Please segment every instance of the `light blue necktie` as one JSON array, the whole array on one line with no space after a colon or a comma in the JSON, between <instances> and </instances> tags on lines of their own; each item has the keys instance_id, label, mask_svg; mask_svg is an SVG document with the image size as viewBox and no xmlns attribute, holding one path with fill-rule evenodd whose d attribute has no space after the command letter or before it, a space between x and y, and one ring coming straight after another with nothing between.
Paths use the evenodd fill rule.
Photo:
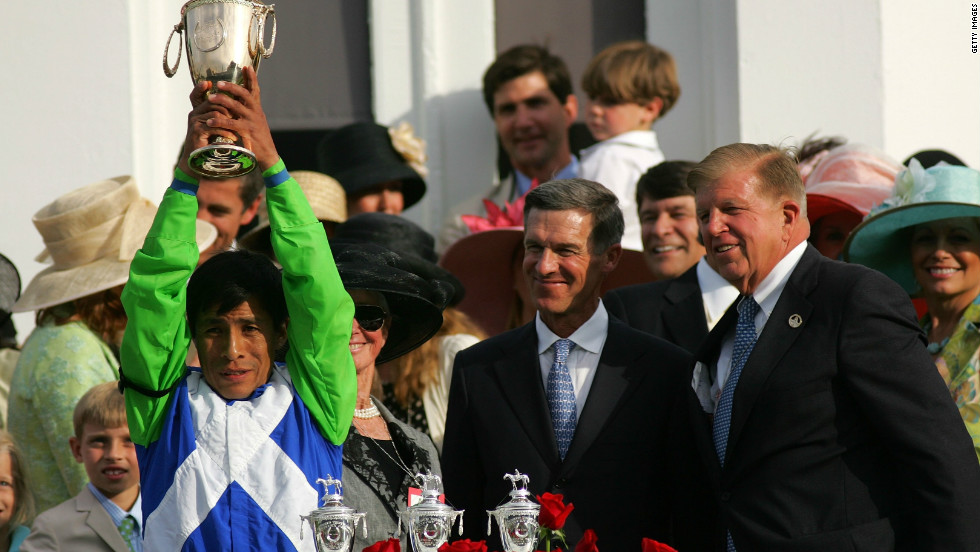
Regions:
<instances>
[{"instance_id":1,"label":"light blue necktie","mask_svg":"<svg viewBox=\"0 0 980 552\"><path fill-rule=\"evenodd\" d=\"M751 296L745 296L737 307L739 313L737 323L729 375L715 411L713 421L713 439L717 454L722 465L724 467L730 427L733 396L743 368L757 340L755 318L761 308ZM727 537L727 552L737 552L729 531Z\"/></svg>"},{"instance_id":2,"label":"light blue necktie","mask_svg":"<svg viewBox=\"0 0 980 552\"><path fill-rule=\"evenodd\" d=\"M574 434L577 421L575 395L569 370L567 366L568 354L575 344L570 339L559 339L554 344L554 360L547 378L546 392L553 424L554 431L561 459L564 459Z\"/></svg>"}]
</instances>

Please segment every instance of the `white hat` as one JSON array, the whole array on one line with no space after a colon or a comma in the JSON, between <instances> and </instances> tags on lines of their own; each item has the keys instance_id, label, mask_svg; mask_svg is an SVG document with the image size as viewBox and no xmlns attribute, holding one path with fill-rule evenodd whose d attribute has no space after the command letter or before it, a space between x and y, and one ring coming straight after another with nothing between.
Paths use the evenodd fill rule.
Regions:
<instances>
[{"instance_id":1,"label":"white hat","mask_svg":"<svg viewBox=\"0 0 980 552\"><path fill-rule=\"evenodd\" d=\"M37 212L32 220L42 237L47 248L35 259L42 262L50 259L54 264L36 275L13 307L14 312L32 311L72 301L125 283L128 279L130 264L149 230L157 209L151 201L141 196L134 179L128 175L100 181L65 194ZM196 233L199 250L205 250L217 238L217 230L209 223L198 219Z\"/></svg>"}]
</instances>

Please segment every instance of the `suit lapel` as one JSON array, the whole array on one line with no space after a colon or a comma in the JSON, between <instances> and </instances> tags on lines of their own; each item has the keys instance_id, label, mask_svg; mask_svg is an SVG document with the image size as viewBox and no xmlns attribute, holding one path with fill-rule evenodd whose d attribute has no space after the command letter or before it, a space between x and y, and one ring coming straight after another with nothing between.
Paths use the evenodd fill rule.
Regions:
<instances>
[{"instance_id":1,"label":"suit lapel","mask_svg":"<svg viewBox=\"0 0 980 552\"><path fill-rule=\"evenodd\" d=\"M541 457L551 466L559 460L557 445L552 425L537 353L537 337L533 321L524 326L517 332L513 341L500 344L506 353L495 361L493 367L501 392Z\"/></svg>"},{"instance_id":2,"label":"suit lapel","mask_svg":"<svg viewBox=\"0 0 980 552\"><path fill-rule=\"evenodd\" d=\"M592 445L629 389L636 389L635 380L644 376L644 370L631 369L636 351L627 340L623 339L623 333L628 331L628 326L610 317L607 337L601 353L598 366L584 406L576 426L575 433L562 467L562 472L566 473L574 467L584 454Z\"/></svg>"},{"instance_id":3,"label":"suit lapel","mask_svg":"<svg viewBox=\"0 0 980 552\"><path fill-rule=\"evenodd\" d=\"M820 253L808 245L805 253L791 274L757 342L745 364L734 395L727 451L730 456L737 443L740 434L750 413L770 374L783 356L805 329L814 308L807 296L816 285L818 265L821 260ZM799 317L803 324L794 327L789 323L790 317Z\"/></svg>"},{"instance_id":4,"label":"suit lapel","mask_svg":"<svg viewBox=\"0 0 980 552\"><path fill-rule=\"evenodd\" d=\"M696 444L702 457L706 460L709 472L716 482L720 482L721 466L713 442L711 422L711 416L706 414L692 388L688 401L688 411ZM710 377L713 381L717 373L714 369L724 337L733 330L738 318L736 306L741 298L735 300L713 329L703 341L695 357L696 362L704 364L701 378Z\"/></svg>"},{"instance_id":5,"label":"suit lapel","mask_svg":"<svg viewBox=\"0 0 980 552\"><path fill-rule=\"evenodd\" d=\"M113 550L119 552L128 552L128 548L119 531L108 514L86 485L76 500L76 507L79 512L87 512L85 523Z\"/></svg>"},{"instance_id":6,"label":"suit lapel","mask_svg":"<svg viewBox=\"0 0 980 552\"><path fill-rule=\"evenodd\" d=\"M707 324L701 292L697 279L696 265L679 277L669 283L664 295L667 303L661 312L662 324L669 341L676 344L689 351L696 351L707 333Z\"/></svg>"}]
</instances>

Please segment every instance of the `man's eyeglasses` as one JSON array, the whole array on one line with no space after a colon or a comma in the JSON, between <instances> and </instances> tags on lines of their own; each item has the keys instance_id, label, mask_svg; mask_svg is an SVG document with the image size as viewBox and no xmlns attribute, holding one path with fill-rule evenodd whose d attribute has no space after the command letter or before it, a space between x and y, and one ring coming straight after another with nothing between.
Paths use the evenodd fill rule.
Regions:
<instances>
[{"instance_id":1,"label":"man's eyeglasses","mask_svg":"<svg viewBox=\"0 0 980 552\"><path fill-rule=\"evenodd\" d=\"M387 314L385 310L381 307L376 305L355 305L355 312L354 317L362 329L366 331L377 331L383 327Z\"/></svg>"}]
</instances>

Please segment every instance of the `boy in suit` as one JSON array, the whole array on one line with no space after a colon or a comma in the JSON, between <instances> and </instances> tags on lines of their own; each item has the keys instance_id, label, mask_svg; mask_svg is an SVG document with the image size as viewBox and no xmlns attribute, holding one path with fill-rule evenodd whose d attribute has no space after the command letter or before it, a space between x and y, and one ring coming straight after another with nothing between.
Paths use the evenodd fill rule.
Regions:
<instances>
[{"instance_id":1,"label":"boy in suit","mask_svg":"<svg viewBox=\"0 0 980 552\"><path fill-rule=\"evenodd\" d=\"M89 482L77 496L43 513L35 520L30 534L21 547L22 552L49 550L135 552L141 552L141 508L138 464L134 445L130 439L124 400L115 381L94 386L79 401L74 411L73 419L75 435L69 439L70 448L77 462L84 464Z\"/></svg>"}]
</instances>

